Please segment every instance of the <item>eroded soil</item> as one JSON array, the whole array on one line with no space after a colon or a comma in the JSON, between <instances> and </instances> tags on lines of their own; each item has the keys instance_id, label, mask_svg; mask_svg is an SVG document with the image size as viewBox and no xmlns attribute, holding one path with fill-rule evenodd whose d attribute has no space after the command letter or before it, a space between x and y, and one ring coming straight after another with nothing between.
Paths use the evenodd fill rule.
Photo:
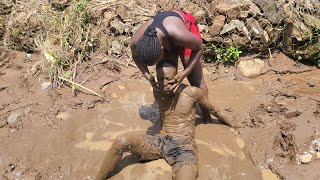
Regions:
<instances>
[{"instance_id":1,"label":"eroded soil","mask_svg":"<svg viewBox=\"0 0 320 180\"><path fill-rule=\"evenodd\" d=\"M72 96L71 88L64 86L60 88L46 88L44 82L49 82L48 78L38 73L31 77L32 66L42 57L35 55L29 58L25 53L15 52L0 48L0 164L0 179L92 179L97 172L104 154L116 136L131 131L143 131L147 133L155 133L159 127L159 114L155 105L150 85L141 76L136 68L128 67L112 62L92 66L83 62L76 81L104 95L106 99L91 95L87 92L78 92L76 97ZM196 139L199 151L199 179L320 179L319 166L319 153L312 142L320 137L320 69L296 64L281 54L276 54L273 59L265 59L268 63L260 76L249 79L244 77L233 67L217 67L210 64L205 65L205 76L209 89L209 99L227 110L234 116L235 130L222 124L216 119L213 124L202 124L199 115L196 130ZM110 179L171 179L171 167L163 160L139 163L133 155L126 154Z\"/></svg>"}]
</instances>

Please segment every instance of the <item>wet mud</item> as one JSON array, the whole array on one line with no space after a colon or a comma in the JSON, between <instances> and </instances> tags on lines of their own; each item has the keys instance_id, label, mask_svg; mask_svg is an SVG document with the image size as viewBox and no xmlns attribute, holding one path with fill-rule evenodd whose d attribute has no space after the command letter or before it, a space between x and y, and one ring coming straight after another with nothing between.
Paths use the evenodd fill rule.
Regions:
<instances>
[{"instance_id":1,"label":"wet mud","mask_svg":"<svg viewBox=\"0 0 320 180\"><path fill-rule=\"evenodd\" d=\"M72 97L70 88L53 89L41 89L41 83L48 81L45 77L40 76L33 77L29 76L28 72L39 57L26 58L25 54L1 50L0 55L5 53L5 58L0 59L0 150L0 179L92 179L97 173L105 153L110 147L113 141L117 136L125 133L138 131L147 134L155 134L161 125L157 122L160 116L154 101L152 90L148 82L134 75L137 70L128 68L125 74L109 74L108 81L100 74L89 80L86 85L92 87L98 87L106 95L108 102L87 94L79 93L77 97ZM205 75L209 89L209 97L211 101L232 114L238 127L233 129L221 124L218 119L214 119L214 124L202 124L198 115L195 130L195 136L198 149L198 159L199 179L269 179L319 179L320 175L318 168L320 163L316 140L320 138L320 85L320 69L313 69L300 73L277 73L269 71L255 78L250 79L238 76L236 71L226 67L220 67L224 73L228 70L229 75L216 79L213 72L216 68L206 64ZM137 158L126 152L123 158L112 173L111 179L172 179L171 168L164 159L154 161L139 163ZM285 58L278 61L287 61Z\"/></svg>"}]
</instances>

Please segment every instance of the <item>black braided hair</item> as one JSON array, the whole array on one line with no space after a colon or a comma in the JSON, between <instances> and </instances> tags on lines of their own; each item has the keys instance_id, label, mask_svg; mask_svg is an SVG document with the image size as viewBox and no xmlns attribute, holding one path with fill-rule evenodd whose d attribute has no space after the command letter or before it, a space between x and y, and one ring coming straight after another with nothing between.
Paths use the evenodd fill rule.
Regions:
<instances>
[{"instance_id":1,"label":"black braided hair","mask_svg":"<svg viewBox=\"0 0 320 180\"><path fill-rule=\"evenodd\" d=\"M154 26L149 26L146 30L142 38L138 41L136 49L137 53L137 58L147 65L151 65L155 64L155 61L159 59L161 54L161 46L159 41L157 37L157 33Z\"/></svg>"}]
</instances>

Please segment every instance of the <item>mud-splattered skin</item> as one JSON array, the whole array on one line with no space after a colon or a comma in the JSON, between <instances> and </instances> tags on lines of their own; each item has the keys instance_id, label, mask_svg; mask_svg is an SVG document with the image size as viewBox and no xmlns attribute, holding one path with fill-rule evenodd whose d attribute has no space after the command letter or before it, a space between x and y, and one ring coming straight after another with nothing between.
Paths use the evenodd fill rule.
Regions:
<instances>
[{"instance_id":1,"label":"mud-splattered skin","mask_svg":"<svg viewBox=\"0 0 320 180\"><path fill-rule=\"evenodd\" d=\"M163 94L155 95L156 102L158 103L160 114L161 112L162 128L162 133L169 134L174 137L177 136L194 139L195 127L195 118L196 114L195 103L195 99L189 95L188 96L188 91L190 91L191 86L181 85L180 86L172 97Z\"/></svg>"},{"instance_id":2,"label":"mud-splattered skin","mask_svg":"<svg viewBox=\"0 0 320 180\"><path fill-rule=\"evenodd\" d=\"M205 94L199 88L182 84L176 89L174 93L170 91L170 85L169 83L173 78L177 72L173 69L167 68L161 68L157 70L157 80L158 78L161 93L154 93L154 96L159 108L161 114L163 126L162 125L162 130L167 133L171 133L186 136L194 137L195 124L194 122L196 114L195 103L196 102L208 109L210 113L218 117L222 121L226 124L232 127L231 123L231 117L229 117L221 110L217 107L213 106L205 96Z\"/></svg>"},{"instance_id":3,"label":"mud-splattered skin","mask_svg":"<svg viewBox=\"0 0 320 180\"><path fill-rule=\"evenodd\" d=\"M200 88L180 84L177 89L172 92L170 89L170 81L174 78L177 73L176 67L163 65L162 67L157 67L157 76L159 84L160 93L153 92L155 99L158 104L161 115L162 129L160 134L153 136L138 133L128 133L117 137L104 158L96 179L106 179L111 172L122 157L123 152L130 152L140 157L141 160L153 160L163 158L172 166L173 176L174 179L196 179L197 175L197 148L195 140L195 116L196 114L195 101L209 109L213 114L217 114L214 108L203 93L203 92Z\"/></svg>"}]
</instances>

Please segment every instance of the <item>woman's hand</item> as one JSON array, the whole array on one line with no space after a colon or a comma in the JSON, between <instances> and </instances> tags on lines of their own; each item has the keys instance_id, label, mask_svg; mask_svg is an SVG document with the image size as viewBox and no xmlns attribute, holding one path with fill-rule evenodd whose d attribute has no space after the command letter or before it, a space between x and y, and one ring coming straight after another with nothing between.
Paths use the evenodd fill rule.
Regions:
<instances>
[{"instance_id":1,"label":"woman's hand","mask_svg":"<svg viewBox=\"0 0 320 180\"><path fill-rule=\"evenodd\" d=\"M171 84L170 90L174 92L175 90L181 83L185 77L185 73L184 71L176 75L174 79L171 80L167 83Z\"/></svg>"},{"instance_id":2,"label":"woman's hand","mask_svg":"<svg viewBox=\"0 0 320 180\"><path fill-rule=\"evenodd\" d=\"M159 87L159 83L154 80L156 79L152 76L151 75L149 79L148 79L151 85L152 85L153 91L154 93L158 94L160 91Z\"/></svg>"}]
</instances>

